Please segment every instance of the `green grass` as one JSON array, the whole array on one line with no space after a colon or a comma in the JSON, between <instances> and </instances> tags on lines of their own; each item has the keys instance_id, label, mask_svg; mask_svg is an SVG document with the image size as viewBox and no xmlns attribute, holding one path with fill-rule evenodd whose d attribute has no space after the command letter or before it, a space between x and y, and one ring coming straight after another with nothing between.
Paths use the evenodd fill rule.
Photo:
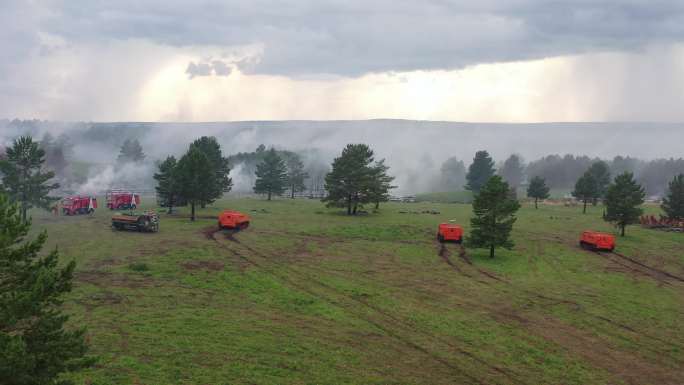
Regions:
<instances>
[{"instance_id":1,"label":"green grass","mask_svg":"<svg viewBox=\"0 0 684 385\"><path fill-rule=\"evenodd\" d=\"M473 197L471 191L467 191L440 192L428 193L424 193L416 195L416 201L419 202L447 203L471 203Z\"/></svg>"},{"instance_id":2,"label":"green grass","mask_svg":"<svg viewBox=\"0 0 684 385\"><path fill-rule=\"evenodd\" d=\"M77 260L76 287L65 303L74 325L87 325L92 352L101 358L94 368L70 376L79 384L442 384L465 383L502 384L676 384L684 374L684 283L636 266L616 257L579 250L576 239L582 229L614 230L601 220L602 207L591 207L585 216L578 207L542 205L537 211L527 202L521 210L513 234L516 245L512 250L498 250L495 259L489 259L487 250L467 250L468 263L459 256L457 245L446 245L447 264L435 239L436 224L454 219L468 230L471 205L434 203L383 204L378 214L350 218L313 200L226 199L200 211L197 222L189 222L185 208L175 217L162 214L159 234L112 231L109 227L110 212L100 209L94 216L57 217L34 211L35 232L47 228L50 248L58 246L63 260ZM684 235L630 227L615 251L672 275L684 276ZM216 225L215 216L226 207L251 214L251 227L230 237L220 233L211 234Z\"/></svg>"}]
</instances>

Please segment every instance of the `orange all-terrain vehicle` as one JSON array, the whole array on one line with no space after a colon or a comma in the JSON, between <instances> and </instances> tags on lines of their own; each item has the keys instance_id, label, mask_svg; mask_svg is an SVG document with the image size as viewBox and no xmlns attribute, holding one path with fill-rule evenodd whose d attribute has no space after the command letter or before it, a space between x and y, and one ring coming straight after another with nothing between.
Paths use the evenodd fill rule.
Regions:
<instances>
[{"instance_id":1,"label":"orange all-terrain vehicle","mask_svg":"<svg viewBox=\"0 0 684 385\"><path fill-rule=\"evenodd\" d=\"M583 248L593 250L598 250L613 251L615 247L615 236L611 234L604 233L592 231L582 231L580 238L580 246Z\"/></svg>"},{"instance_id":2,"label":"orange all-terrain vehicle","mask_svg":"<svg viewBox=\"0 0 684 385\"><path fill-rule=\"evenodd\" d=\"M445 242L449 241L451 242L462 243L463 237L463 230L461 226L455 224L449 223L441 223L438 228L437 239L441 242Z\"/></svg>"},{"instance_id":3,"label":"orange all-terrain vehicle","mask_svg":"<svg viewBox=\"0 0 684 385\"><path fill-rule=\"evenodd\" d=\"M220 230L225 228L242 230L247 228L250 223L250 219L248 215L235 211L227 210L218 215L218 226Z\"/></svg>"}]
</instances>

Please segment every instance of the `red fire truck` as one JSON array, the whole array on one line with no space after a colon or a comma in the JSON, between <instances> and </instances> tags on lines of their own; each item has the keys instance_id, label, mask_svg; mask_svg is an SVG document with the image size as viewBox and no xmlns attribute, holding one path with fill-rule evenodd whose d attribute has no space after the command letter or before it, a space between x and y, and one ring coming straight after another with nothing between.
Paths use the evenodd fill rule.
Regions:
<instances>
[{"instance_id":1,"label":"red fire truck","mask_svg":"<svg viewBox=\"0 0 684 385\"><path fill-rule=\"evenodd\" d=\"M111 210L136 209L140 204L140 194L129 191L123 190L111 190L105 194L106 199L106 203L107 207Z\"/></svg>"},{"instance_id":2,"label":"red fire truck","mask_svg":"<svg viewBox=\"0 0 684 385\"><path fill-rule=\"evenodd\" d=\"M97 202L96 198L89 196L69 196L62 199L61 203L62 209L63 214L69 216L73 215L88 214L92 214L97 207Z\"/></svg>"}]
</instances>

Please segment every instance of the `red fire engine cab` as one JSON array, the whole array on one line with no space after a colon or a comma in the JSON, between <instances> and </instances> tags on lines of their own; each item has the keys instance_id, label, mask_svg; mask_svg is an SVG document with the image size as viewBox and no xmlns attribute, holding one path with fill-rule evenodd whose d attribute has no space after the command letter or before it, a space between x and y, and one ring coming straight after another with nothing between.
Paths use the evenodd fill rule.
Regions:
<instances>
[{"instance_id":1,"label":"red fire engine cab","mask_svg":"<svg viewBox=\"0 0 684 385\"><path fill-rule=\"evenodd\" d=\"M129 191L119 190L112 190L106 193L106 203L107 207L111 210L136 209L140 204L140 195Z\"/></svg>"},{"instance_id":2,"label":"red fire engine cab","mask_svg":"<svg viewBox=\"0 0 684 385\"><path fill-rule=\"evenodd\" d=\"M69 196L62 199L61 204L63 214L68 216L85 214L92 214L97 207L97 202L96 198L89 196Z\"/></svg>"}]
</instances>

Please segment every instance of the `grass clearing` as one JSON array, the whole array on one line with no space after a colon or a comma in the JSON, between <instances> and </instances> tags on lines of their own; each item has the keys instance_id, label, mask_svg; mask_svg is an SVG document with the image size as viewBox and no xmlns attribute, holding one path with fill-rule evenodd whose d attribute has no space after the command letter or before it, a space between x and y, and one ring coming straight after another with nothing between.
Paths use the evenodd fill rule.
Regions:
<instances>
[{"instance_id":1,"label":"grass clearing","mask_svg":"<svg viewBox=\"0 0 684 385\"><path fill-rule=\"evenodd\" d=\"M587 252L576 246L581 229L614 230L601 220L602 207L591 207L585 216L578 207L523 205L513 232L514 250L498 250L496 259L488 259L487 250L462 250L450 243L443 250L434 238L438 222L454 219L468 229L471 205L421 202L384 204L379 213L352 218L324 208L318 201L280 199L270 202L254 199L227 199L199 211L199 220L190 222L184 209L175 215L162 214L159 234L112 231L109 226L110 211L99 209L94 216L56 217L34 211L34 231L48 230L49 248L58 247L63 259L78 261L75 288L66 303L74 323L86 325L93 352L101 357L97 366L73 377L79 384L518 384L681 384L684 368L684 283L670 277L684 277L684 235L630 227L625 238L618 238L618 255ZM242 210L252 217L250 229L233 234L216 231L216 215L224 208Z\"/></svg>"}]
</instances>

